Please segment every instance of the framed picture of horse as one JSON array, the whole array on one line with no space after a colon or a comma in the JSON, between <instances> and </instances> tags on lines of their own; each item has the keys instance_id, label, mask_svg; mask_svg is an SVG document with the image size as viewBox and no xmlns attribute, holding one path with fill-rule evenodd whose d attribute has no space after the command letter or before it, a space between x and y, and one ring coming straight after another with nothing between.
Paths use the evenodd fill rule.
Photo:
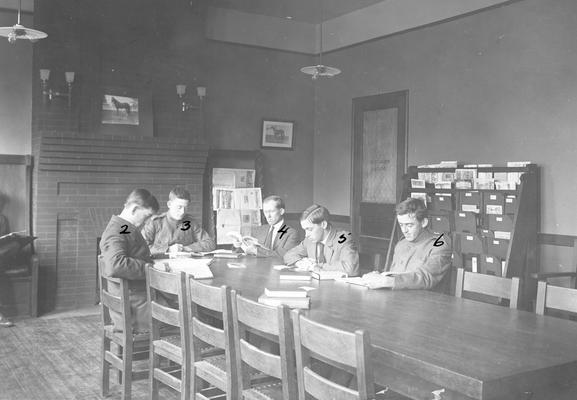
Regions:
<instances>
[{"instance_id":1,"label":"framed picture of horse","mask_svg":"<svg viewBox=\"0 0 577 400\"><path fill-rule=\"evenodd\" d=\"M123 87L105 87L102 91L100 105L100 126L99 130L101 134L139 136L153 136L153 126L152 97L149 90L143 89L136 90L121 86Z\"/></svg>"},{"instance_id":2,"label":"framed picture of horse","mask_svg":"<svg viewBox=\"0 0 577 400\"><path fill-rule=\"evenodd\" d=\"M102 124L114 124L139 125L139 99L136 97L131 97L109 94L103 94L102 111Z\"/></svg>"},{"instance_id":3,"label":"framed picture of horse","mask_svg":"<svg viewBox=\"0 0 577 400\"><path fill-rule=\"evenodd\" d=\"M262 123L262 129L261 148L267 148L293 150L294 140L294 122L290 121L284 121L264 119Z\"/></svg>"}]
</instances>

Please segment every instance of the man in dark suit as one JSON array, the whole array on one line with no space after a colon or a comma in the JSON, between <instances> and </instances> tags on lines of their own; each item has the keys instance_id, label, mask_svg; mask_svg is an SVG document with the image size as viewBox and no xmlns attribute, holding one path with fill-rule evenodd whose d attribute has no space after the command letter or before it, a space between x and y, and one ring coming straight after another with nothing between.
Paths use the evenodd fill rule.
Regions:
<instances>
[{"instance_id":1,"label":"man in dark suit","mask_svg":"<svg viewBox=\"0 0 577 400\"><path fill-rule=\"evenodd\" d=\"M287 251L296 246L299 242L299 234L295 229L286 224L284 219L285 209L285 205L282 198L272 194L263 200L263 212L268 224L256 227L252 229L251 233L254 238L258 240L259 245L253 246L244 246L238 241L232 244L235 247L243 247L246 253L251 254L255 254L259 257L283 257Z\"/></svg>"},{"instance_id":2,"label":"man in dark suit","mask_svg":"<svg viewBox=\"0 0 577 400\"><path fill-rule=\"evenodd\" d=\"M359 272L359 256L356 244L350 232L344 231L337 231L330 223L330 214L326 208L317 204L313 204L302 213L301 220L301 225L305 232L305 239L298 245L285 254L284 259L287 265L296 264L297 267L310 270L316 269L330 271L340 271L352 276L357 276Z\"/></svg>"},{"instance_id":3,"label":"man in dark suit","mask_svg":"<svg viewBox=\"0 0 577 400\"><path fill-rule=\"evenodd\" d=\"M104 263L104 272L107 276L127 279L130 291L130 302L132 314L132 327L134 332L145 332L149 330L150 310L147 300L145 274L145 269L152 264L152 257L147 243L141 234L140 229L151 216L158 211L159 205L156 198L146 189L135 189L129 195L120 214L112 216L102 236L100 247ZM122 326L120 316L111 311L111 317L116 328ZM114 294L119 293L119 288L116 284L108 289Z\"/></svg>"}]
</instances>

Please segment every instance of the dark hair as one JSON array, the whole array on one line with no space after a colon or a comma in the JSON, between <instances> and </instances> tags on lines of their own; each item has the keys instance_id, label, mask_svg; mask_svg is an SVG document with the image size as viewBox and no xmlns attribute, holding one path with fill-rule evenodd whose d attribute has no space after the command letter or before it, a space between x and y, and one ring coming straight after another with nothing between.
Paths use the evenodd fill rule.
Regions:
<instances>
[{"instance_id":1,"label":"dark hair","mask_svg":"<svg viewBox=\"0 0 577 400\"><path fill-rule=\"evenodd\" d=\"M313 204L305 210L303 212L300 219L302 221L307 220L314 224L318 224L324 221L330 222L330 214L328 210L324 207L317 204Z\"/></svg>"},{"instance_id":2,"label":"dark hair","mask_svg":"<svg viewBox=\"0 0 577 400\"><path fill-rule=\"evenodd\" d=\"M267 202L272 201L276 203L276 208L279 209L283 209L285 208L285 204L283 199L279 196L275 195L270 195L263 200L263 204Z\"/></svg>"},{"instance_id":3,"label":"dark hair","mask_svg":"<svg viewBox=\"0 0 577 400\"><path fill-rule=\"evenodd\" d=\"M173 200L177 198L180 199L191 201L191 196L189 191L182 187L181 186L177 186L172 189L169 194L169 200Z\"/></svg>"},{"instance_id":4,"label":"dark hair","mask_svg":"<svg viewBox=\"0 0 577 400\"><path fill-rule=\"evenodd\" d=\"M396 214L398 215L413 214L418 221L421 221L428 217L428 211L423 200L416 198L408 198L396 206Z\"/></svg>"},{"instance_id":5,"label":"dark hair","mask_svg":"<svg viewBox=\"0 0 577 400\"><path fill-rule=\"evenodd\" d=\"M148 190L139 188L132 191L127 198L124 206L126 207L132 204L135 204L142 208L149 209L156 213L159 209L159 204L157 200Z\"/></svg>"}]
</instances>

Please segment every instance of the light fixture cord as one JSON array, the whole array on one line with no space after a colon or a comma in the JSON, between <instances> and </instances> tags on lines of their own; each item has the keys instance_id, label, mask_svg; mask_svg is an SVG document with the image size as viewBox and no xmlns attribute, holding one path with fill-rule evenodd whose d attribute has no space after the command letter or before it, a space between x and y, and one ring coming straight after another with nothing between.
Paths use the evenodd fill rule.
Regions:
<instances>
[{"instance_id":1,"label":"light fixture cord","mask_svg":"<svg viewBox=\"0 0 577 400\"><path fill-rule=\"evenodd\" d=\"M19 0L18 18L17 24L20 25L21 23L21 0Z\"/></svg>"},{"instance_id":2,"label":"light fixture cord","mask_svg":"<svg viewBox=\"0 0 577 400\"><path fill-rule=\"evenodd\" d=\"M323 2L324 1L320 0L320 12L321 16L320 31L320 46L319 61L319 65L323 65L322 59L323 51L323 25L324 15Z\"/></svg>"}]
</instances>

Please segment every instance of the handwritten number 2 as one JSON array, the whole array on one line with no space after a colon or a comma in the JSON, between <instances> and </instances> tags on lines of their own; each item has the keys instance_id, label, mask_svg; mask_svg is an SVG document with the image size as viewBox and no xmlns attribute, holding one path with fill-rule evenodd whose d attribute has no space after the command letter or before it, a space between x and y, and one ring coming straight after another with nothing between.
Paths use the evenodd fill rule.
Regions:
<instances>
[{"instance_id":1,"label":"handwritten number 2","mask_svg":"<svg viewBox=\"0 0 577 400\"><path fill-rule=\"evenodd\" d=\"M128 230L127 232L128 226L129 225L122 225L121 228L120 234L130 234L130 233Z\"/></svg>"},{"instance_id":2,"label":"handwritten number 2","mask_svg":"<svg viewBox=\"0 0 577 400\"><path fill-rule=\"evenodd\" d=\"M181 227L182 232L183 231L187 231L186 230L190 229L191 225L190 227L190 221L183 221L183 225L185 226Z\"/></svg>"},{"instance_id":3,"label":"handwritten number 2","mask_svg":"<svg viewBox=\"0 0 577 400\"><path fill-rule=\"evenodd\" d=\"M286 225L283 225L282 228L277 231L279 233L281 233L279 237L279 241L283 237L286 232L287 234L288 229Z\"/></svg>"},{"instance_id":4,"label":"handwritten number 2","mask_svg":"<svg viewBox=\"0 0 577 400\"><path fill-rule=\"evenodd\" d=\"M445 234L441 234L435 241L433 245L435 247L440 247L444 245L445 244L444 241L440 240L443 236Z\"/></svg>"}]
</instances>

